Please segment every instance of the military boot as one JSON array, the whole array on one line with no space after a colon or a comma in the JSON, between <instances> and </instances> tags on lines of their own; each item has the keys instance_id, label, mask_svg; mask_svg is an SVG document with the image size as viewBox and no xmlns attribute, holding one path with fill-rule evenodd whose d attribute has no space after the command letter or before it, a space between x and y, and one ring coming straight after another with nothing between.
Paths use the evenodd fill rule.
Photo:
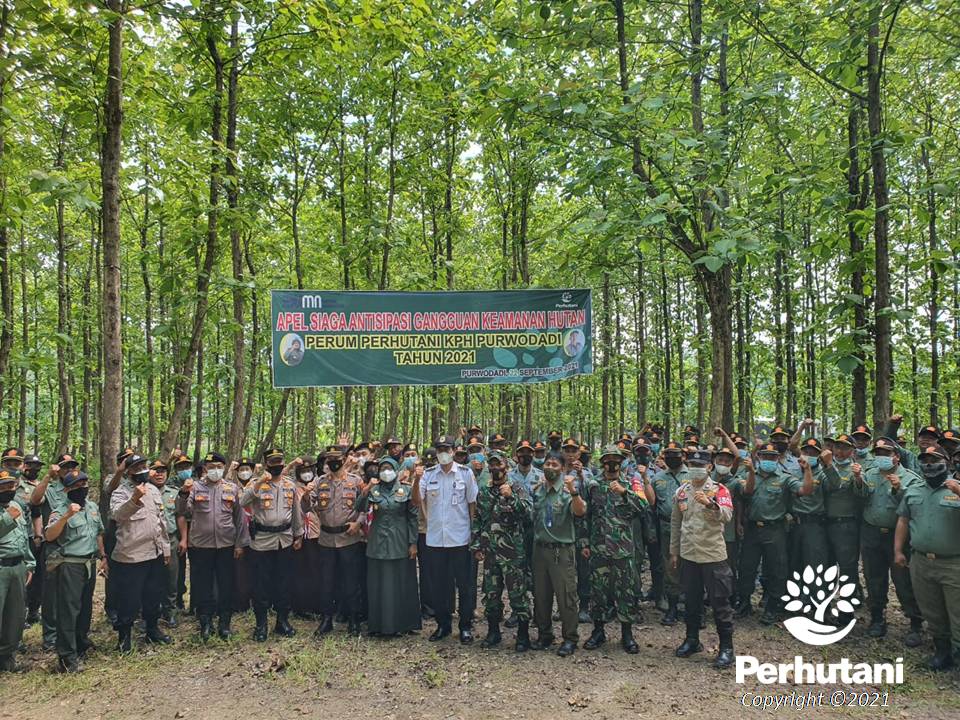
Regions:
<instances>
[{"instance_id":1,"label":"military boot","mask_svg":"<svg viewBox=\"0 0 960 720\"><path fill-rule=\"evenodd\" d=\"M500 627L501 616L498 614L492 614L487 616L488 631L485 637L481 643L481 647L490 648L499 645L502 639Z\"/></svg>"},{"instance_id":2,"label":"military boot","mask_svg":"<svg viewBox=\"0 0 960 720\"><path fill-rule=\"evenodd\" d=\"M129 625L118 626L118 644L117 648L119 653L126 654L132 652L132 627Z\"/></svg>"},{"instance_id":3,"label":"military boot","mask_svg":"<svg viewBox=\"0 0 960 720\"><path fill-rule=\"evenodd\" d=\"M199 615L200 640L205 643L209 640L213 632L212 621L211 617L208 615Z\"/></svg>"},{"instance_id":4,"label":"military boot","mask_svg":"<svg viewBox=\"0 0 960 720\"><path fill-rule=\"evenodd\" d=\"M529 635L529 620L518 620L516 641L515 648L516 652L524 652L530 649L531 645Z\"/></svg>"},{"instance_id":5,"label":"military boot","mask_svg":"<svg viewBox=\"0 0 960 720\"><path fill-rule=\"evenodd\" d=\"M171 644L173 641L172 637L161 631L155 620L146 626L145 638L148 643L155 644Z\"/></svg>"},{"instance_id":6,"label":"military boot","mask_svg":"<svg viewBox=\"0 0 960 720\"><path fill-rule=\"evenodd\" d=\"M675 652L677 657L685 658L702 651L703 647L696 632L688 628L686 637L683 643L679 646Z\"/></svg>"},{"instance_id":7,"label":"military boot","mask_svg":"<svg viewBox=\"0 0 960 720\"><path fill-rule=\"evenodd\" d=\"M885 636L887 632L887 624L885 620L884 612L882 611L871 611L871 620L866 632L867 636L873 638L881 638Z\"/></svg>"},{"instance_id":8,"label":"military boot","mask_svg":"<svg viewBox=\"0 0 960 720\"><path fill-rule=\"evenodd\" d=\"M606 640L604 623L598 622L594 624L594 629L587 641L584 644L584 649L591 650L599 648Z\"/></svg>"},{"instance_id":9,"label":"military boot","mask_svg":"<svg viewBox=\"0 0 960 720\"><path fill-rule=\"evenodd\" d=\"M621 622L621 644L624 650L629 654L637 654L639 651L639 647L633 636L631 623L625 622Z\"/></svg>"},{"instance_id":10,"label":"military boot","mask_svg":"<svg viewBox=\"0 0 960 720\"><path fill-rule=\"evenodd\" d=\"M231 614L224 614L219 617L218 630L218 636L223 640L229 640L233 635L231 628Z\"/></svg>"},{"instance_id":11,"label":"military boot","mask_svg":"<svg viewBox=\"0 0 960 720\"><path fill-rule=\"evenodd\" d=\"M732 665L735 659L733 644L733 627L731 623L723 627L718 628L719 642L718 654L713 665L718 669L724 669Z\"/></svg>"},{"instance_id":12,"label":"military boot","mask_svg":"<svg viewBox=\"0 0 960 720\"><path fill-rule=\"evenodd\" d=\"M290 624L288 620L289 616L289 610L277 611L277 617L273 633L285 637L292 637L296 635L296 631Z\"/></svg>"},{"instance_id":13,"label":"military boot","mask_svg":"<svg viewBox=\"0 0 960 720\"><path fill-rule=\"evenodd\" d=\"M906 635L904 641L905 646L913 648L922 645L922 624L923 622L921 618L912 618L910 625L910 630Z\"/></svg>"},{"instance_id":14,"label":"military boot","mask_svg":"<svg viewBox=\"0 0 960 720\"><path fill-rule=\"evenodd\" d=\"M334 629L333 616L326 614L322 616L320 623L314 633L315 637L319 638L329 633Z\"/></svg>"},{"instance_id":15,"label":"military boot","mask_svg":"<svg viewBox=\"0 0 960 720\"><path fill-rule=\"evenodd\" d=\"M266 610L256 610L255 613L256 623L253 635L253 640L256 642L263 642L267 641L268 629L267 621L268 622Z\"/></svg>"},{"instance_id":16,"label":"military boot","mask_svg":"<svg viewBox=\"0 0 960 720\"><path fill-rule=\"evenodd\" d=\"M932 670L938 672L948 670L954 666L954 660L952 654L952 645L951 640L948 636L947 638L935 638L934 641L935 652L926 665Z\"/></svg>"},{"instance_id":17,"label":"military boot","mask_svg":"<svg viewBox=\"0 0 960 720\"><path fill-rule=\"evenodd\" d=\"M678 620L678 597L670 597L668 600L668 607L667 611L661 619L661 624L667 626L672 626L676 624Z\"/></svg>"}]
</instances>

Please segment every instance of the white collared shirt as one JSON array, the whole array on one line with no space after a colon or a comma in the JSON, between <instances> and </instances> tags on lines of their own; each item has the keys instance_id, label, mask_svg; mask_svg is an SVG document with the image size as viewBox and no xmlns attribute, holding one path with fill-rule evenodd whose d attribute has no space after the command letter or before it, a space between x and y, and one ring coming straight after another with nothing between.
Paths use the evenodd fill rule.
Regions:
<instances>
[{"instance_id":1,"label":"white collared shirt","mask_svg":"<svg viewBox=\"0 0 960 720\"><path fill-rule=\"evenodd\" d=\"M476 502L478 487L472 469L454 462L449 472L444 472L441 466L437 465L425 471L419 486L420 497L424 507L427 521L426 544L431 547L456 547L469 545L471 537L471 523L469 504Z\"/></svg>"}]
</instances>

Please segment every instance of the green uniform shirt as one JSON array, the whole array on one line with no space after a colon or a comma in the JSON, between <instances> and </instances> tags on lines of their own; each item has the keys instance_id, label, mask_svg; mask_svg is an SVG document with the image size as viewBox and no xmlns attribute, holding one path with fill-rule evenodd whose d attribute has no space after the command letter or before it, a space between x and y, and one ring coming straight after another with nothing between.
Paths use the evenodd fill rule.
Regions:
<instances>
[{"instance_id":1,"label":"green uniform shirt","mask_svg":"<svg viewBox=\"0 0 960 720\"><path fill-rule=\"evenodd\" d=\"M98 505L88 499L81 511L71 517L58 538L54 543L51 552L51 557L64 556L87 556L95 554L98 550L97 537L105 531ZM51 514L46 528L52 527L61 517L62 513L55 510Z\"/></svg>"},{"instance_id":2,"label":"green uniform shirt","mask_svg":"<svg viewBox=\"0 0 960 720\"><path fill-rule=\"evenodd\" d=\"M724 478L720 478L714 471L713 476L713 480L724 485L730 494L734 507L734 511L731 515L731 520L723 524L723 536L725 543L737 542L735 515L737 507L744 501L741 493L743 481L739 472L735 475L729 475Z\"/></svg>"},{"instance_id":3,"label":"green uniform shirt","mask_svg":"<svg viewBox=\"0 0 960 720\"><path fill-rule=\"evenodd\" d=\"M852 463L846 465L842 467L835 462L829 467L824 469L824 476L826 480L824 484L826 512L829 518L858 517L860 508L860 500L855 490L851 467Z\"/></svg>"},{"instance_id":4,"label":"green uniform shirt","mask_svg":"<svg viewBox=\"0 0 960 720\"><path fill-rule=\"evenodd\" d=\"M815 467L811 468L811 472L813 480L813 492L806 496L794 495L791 500L791 512L796 514L821 515L825 514L825 503L823 486L825 479L824 469L819 464ZM800 479L802 486L802 475Z\"/></svg>"},{"instance_id":5,"label":"green uniform shirt","mask_svg":"<svg viewBox=\"0 0 960 720\"><path fill-rule=\"evenodd\" d=\"M753 494L749 496L749 504L747 510L747 516L749 520L754 521L773 522L781 519L786 515L788 499L802 487L803 483L780 468L770 475L765 475L759 471L755 471L755 486Z\"/></svg>"},{"instance_id":6,"label":"green uniform shirt","mask_svg":"<svg viewBox=\"0 0 960 720\"><path fill-rule=\"evenodd\" d=\"M905 489L897 514L909 520L910 544L915 552L954 555L960 554L960 497L944 486L934 489L925 482L915 483Z\"/></svg>"},{"instance_id":7,"label":"green uniform shirt","mask_svg":"<svg viewBox=\"0 0 960 720\"><path fill-rule=\"evenodd\" d=\"M655 508L659 517L669 522L672 514L672 509L675 493L686 480L687 471L684 466L674 471L669 469L658 472L654 477L652 483L656 497L656 503Z\"/></svg>"},{"instance_id":8,"label":"green uniform shirt","mask_svg":"<svg viewBox=\"0 0 960 720\"><path fill-rule=\"evenodd\" d=\"M21 513L17 519L12 518L5 508L0 508L0 558L12 558L21 557L28 570L33 570L35 566L35 561L30 545L30 522L28 513Z\"/></svg>"},{"instance_id":9,"label":"green uniform shirt","mask_svg":"<svg viewBox=\"0 0 960 720\"><path fill-rule=\"evenodd\" d=\"M373 506L373 517L367 539L366 555L370 558L382 560L393 560L407 558L410 545L416 545L418 537L418 507L410 502L413 489L411 485L394 481L389 485L382 482L372 487L366 497L359 496L356 502L356 507L361 513L365 513L369 507Z\"/></svg>"},{"instance_id":10,"label":"green uniform shirt","mask_svg":"<svg viewBox=\"0 0 960 720\"><path fill-rule=\"evenodd\" d=\"M164 519L168 535L178 535L178 529L176 519L176 506L179 490L177 487L166 483L161 489L161 493L164 509Z\"/></svg>"},{"instance_id":11,"label":"green uniform shirt","mask_svg":"<svg viewBox=\"0 0 960 720\"><path fill-rule=\"evenodd\" d=\"M66 490L58 477L49 482L45 491L44 499L49 505L52 511L61 511L70 505Z\"/></svg>"},{"instance_id":12,"label":"green uniform shirt","mask_svg":"<svg viewBox=\"0 0 960 720\"><path fill-rule=\"evenodd\" d=\"M546 480L533 491L533 506L534 539L538 542L572 544L577 539L574 524L574 516L571 506L572 497L564 488L562 473L553 484Z\"/></svg>"},{"instance_id":13,"label":"green uniform shirt","mask_svg":"<svg viewBox=\"0 0 960 720\"><path fill-rule=\"evenodd\" d=\"M899 465L895 473L900 479L901 487L900 492L894 493L889 482L886 478L887 473L883 473L875 468L863 474L863 484L859 486L855 485L857 494L865 499L863 510L863 520L874 527L891 529L895 528L897 521L897 511L907 487L917 483L925 484L922 478Z\"/></svg>"}]
</instances>

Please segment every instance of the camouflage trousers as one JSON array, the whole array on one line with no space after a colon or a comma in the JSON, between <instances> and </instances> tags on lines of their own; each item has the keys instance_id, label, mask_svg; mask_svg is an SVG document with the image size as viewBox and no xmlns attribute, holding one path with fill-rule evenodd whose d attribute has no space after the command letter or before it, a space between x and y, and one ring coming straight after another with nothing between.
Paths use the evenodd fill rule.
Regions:
<instances>
[{"instance_id":1,"label":"camouflage trousers","mask_svg":"<svg viewBox=\"0 0 960 720\"><path fill-rule=\"evenodd\" d=\"M489 618L501 619L504 613L503 592L506 588L511 609L516 618L521 621L530 621L530 602L531 578L529 567L524 563L514 560L498 559L488 553L484 555L483 568L483 597L485 615Z\"/></svg>"},{"instance_id":2,"label":"camouflage trousers","mask_svg":"<svg viewBox=\"0 0 960 720\"><path fill-rule=\"evenodd\" d=\"M634 554L629 557L616 559L591 556L591 572L590 579L591 591L590 614L594 623L605 623L615 619L623 623L642 623L642 615L640 611L640 581Z\"/></svg>"}]
</instances>

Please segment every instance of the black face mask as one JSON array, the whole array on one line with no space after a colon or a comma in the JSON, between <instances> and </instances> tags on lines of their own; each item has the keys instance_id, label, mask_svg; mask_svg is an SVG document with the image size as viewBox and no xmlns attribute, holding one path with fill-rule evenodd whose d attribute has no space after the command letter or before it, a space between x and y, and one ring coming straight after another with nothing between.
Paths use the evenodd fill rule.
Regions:
<instances>
[{"instance_id":1,"label":"black face mask","mask_svg":"<svg viewBox=\"0 0 960 720\"><path fill-rule=\"evenodd\" d=\"M619 473L622 463L614 461L610 461L604 463L605 470L609 473Z\"/></svg>"},{"instance_id":2,"label":"black face mask","mask_svg":"<svg viewBox=\"0 0 960 720\"><path fill-rule=\"evenodd\" d=\"M329 461L327 465L330 471L335 473L335 472L339 471L343 464L341 460L333 460Z\"/></svg>"},{"instance_id":3,"label":"black face mask","mask_svg":"<svg viewBox=\"0 0 960 720\"><path fill-rule=\"evenodd\" d=\"M76 503L82 508L85 506L89 488L85 487L71 489L67 492L67 496L71 503Z\"/></svg>"},{"instance_id":4,"label":"black face mask","mask_svg":"<svg viewBox=\"0 0 960 720\"><path fill-rule=\"evenodd\" d=\"M402 453L402 448L398 448L394 451L388 451L389 456L394 459L400 461Z\"/></svg>"},{"instance_id":5,"label":"black face mask","mask_svg":"<svg viewBox=\"0 0 960 720\"><path fill-rule=\"evenodd\" d=\"M680 468L682 465L682 458L673 456L665 458L665 463L667 467L674 470Z\"/></svg>"},{"instance_id":6,"label":"black face mask","mask_svg":"<svg viewBox=\"0 0 960 720\"><path fill-rule=\"evenodd\" d=\"M16 490L9 491L0 492L0 506L6 507L14 498L16 494Z\"/></svg>"},{"instance_id":7,"label":"black face mask","mask_svg":"<svg viewBox=\"0 0 960 720\"><path fill-rule=\"evenodd\" d=\"M933 488L937 488L943 485L947 477L947 466L946 462L938 462L934 463L920 463L921 473L929 486Z\"/></svg>"},{"instance_id":8,"label":"black face mask","mask_svg":"<svg viewBox=\"0 0 960 720\"><path fill-rule=\"evenodd\" d=\"M283 466L279 465L268 465L266 469L267 469L268 473L273 477L277 477L281 474L283 470Z\"/></svg>"},{"instance_id":9,"label":"black face mask","mask_svg":"<svg viewBox=\"0 0 960 720\"><path fill-rule=\"evenodd\" d=\"M28 468L23 471L23 475L26 479L30 480L34 480L39 476L40 470L37 468Z\"/></svg>"},{"instance_id":10,"label":"black face mask","mask_svg":"<svg viewBox=\"0 0 960 720\"><path fill-rule=\"evenodd\" d=\"M561 442L559 439L549 440L549 444L552 450L557 450L560 448Z\"/></svg>"},{"instance_id":11,"label":"black face mask","mask_svg":"<svg viewBox=\"0 0 960 720\"><path fill-rule=\"evenodd\" d=\"M787 450L788 446L788 442L776 442L772 444L781 455Z\"/></svg>"},{"instance_id":12,"label":"black face mask","mask_svg":"<svg viewBox=\"0 0 960 720\"><path fill-rule=\"evenodd\" d=\"M379 474L379 469L375 466L371 466L365 470L365 477L369 480L373 479L378 478Z\"/></svg>"},{"instance_id":13,"label":"black face mask","mask_svg":"<svg viewBox=\"0 0 960 720\"><path fill-rule=\"evenodd\" d=\"M146 482L149 478L149 471L145 470L134 474L130 476L132 484L138 485Z\"/></svg>"},{"instance_id":14,"label":"black face mask","mask_svg":"<svg viewBox=\"0 0 960 720\"><path fill-rule=\"evenodd\" d=\"M504 469L501 467L489 467L489 469L491 476L495 482L501 480L504 476Z\"/></svg>"},{"instance_id":15,"label":"black face mask","mask_svg":"<svg viewBox=\"0 0 960 720\"><path fill-rule=\"evenodd\" d=\"M424 467L428 469L434 467L438 464L437 458L433 457L425 457L423 461Z\"/></svg>"}]
</instances>

